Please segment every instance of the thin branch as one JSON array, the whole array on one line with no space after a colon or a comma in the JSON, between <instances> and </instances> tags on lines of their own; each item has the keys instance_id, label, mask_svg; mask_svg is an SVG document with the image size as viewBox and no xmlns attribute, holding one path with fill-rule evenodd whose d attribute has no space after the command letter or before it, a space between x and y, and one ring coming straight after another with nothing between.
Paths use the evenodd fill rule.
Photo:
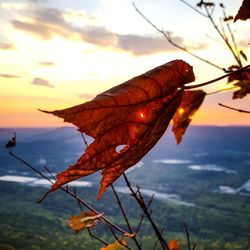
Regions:
<instances>
[{"instance_id":1,"label":"thin branch","mask_svg":"<svg viewBox=\"0 0 250 250\"><path fill-rule=\"evenodd\" d=\"M201 57L193 53L187 49L183 46L181 46L173 41L169 32L165 32L159 28L151 21L139 10L135 4L134 2L133 5L135 9L144 20L148 22L151 26L164 36L168 42L177 48L183 51L204 62L218 69L223 70L223 68Z\"/></svg>"},{"instance_id":2,"label":"thin branch","mask_svg":"<svg viewBox=\"0 0 250 250\"><path fill-rule=\"evenodd\" d=\"M52 182L49 178L26 161L14 154L14 153L10 151L9 154L14 158L22 163L31 169L38 174L43 178L47 180L52 184L53 184L53 180ZM93 208L85 201L82 199L77 195L63 187L60 187L61 191L62 190L71 196L94 213L97 215L101 214L98 212ZM130 235L129 233L124 230L107 219L106 217L102 216L99 218L104 221L106 223L120 232L125 235ZM41 202L42 199L37 203Z\"/></svg>"},{"instance_id":3,"label":"thin branch","mask_svg":"<svg viewBox=\"0 0 250 250\"><path fill-rule=\"evenodd\" d=\"M179 0L186 5L199 14L205 17L207 17L207 15L200 11L196 8L187 2L183 0Z\"/></svg>"},{"instance_id":4,"label":"thin branch","mask_svg":"<svg viewBox=\"0 0 250 250\"><path fill-rule=\"evenodd\" d=\"M114 231L112 227L109 226L109 228L114 237L120 244L124 246L128 249L132 250L129 246L125 245L118 237Z\"/></svg>"},{"instance_id":5,"label":"thin branch","mask_svg":"<svg viewBox=\"0 0 250 250\"><path fill-rule=\"evenodd\" d=\"M237 56L237 55L229 42L226 36L225 38L223 34L220 30L216 24L212 16L209 12L209 10L207 6L205 4L205 7L204 7L206 11L208 18L212 24L214 28L220 36L227 46L228 48L231 52L239 66L242 66L241 62Z\"/></svg>"},{"instance_id":6,"label":"thin branch","mask_svg":"<svg viewBox=\"0 0 250 250\"><path fill-rule=\"evenodd\" d=\"M191 250L190 238L188 228L185 222L183 223L186 235L187 241L188 250Z\"/></svg>"},{"instance_id":7,"label":"thin branch","mask_svg":"<svg viewBox=\"0 0 250 250\"><path fill-rule=\"evenodd\" d=\"M192 250L195 250L196 248L196 244L195 242L192 248Z\"/></svg>"},{"instance_id":8,"label":"thin branch","mask_svg":"<svg viewBox=\"0 0 250 250\"><path fill-rule=\"evenodd\" d=\"M239 52L237 44L235 40L235 37L232 31L229 23L227 21L226 25L232 41L234 47L235 53L237 56L240 64L239 65L241 68L242 66L242 64L240 56L240 52ZM224 20L227 16L225 10L225 8L223 8L223 10Z\"/></svg>"},{"instance_id":9,"label":"thin branch","mask_svg":"<svg viewBox=\"0 0 250 250\"><path fill-rule=\"evenodd\" d=\"M142 216L141 214L141 218L135 231L137 234L139 231L144 218L146 217L145 213L144 212ZM148 210L154 198L154 194L153 194L150 199L147 205L147 208Z\"/></svg>"},{"instance_id":10,"label":"thin branch","mask_svg":"<svg viewBox=\"0 0 250 250\"><path fill-rule=\"evenodd\" d=\"M138 249L141 249L141 244L137 241L136 236L136 235L133 230L131 226L127 216L121 202L119 197L115 189L113 184L111 184L111 187L116 199L118 205L121 211L127 225L130 233L131 234L133 235L134 233L134 237L132 237Z\"/></svg>"},{"instance_id":11,"label":"thin branch","mask_svg":"<svg viewBox=\"0 0 250 250\"><path fill-rule=\"evenodd\" d=\"M83 139L85 146L88 147L88 143L83 133L81 131L80 133Z\"/></svg>"},{"instance_id":12,"label":"thin branch","mask_svg":"<svg viewBox=\"0 0 250 250\"><path fill-rule=\"evenodd\" d=\"M124 172L123 175L123 176L128 187L131 192L133 197L135 198L137 202L140 206L150 222L154 230L156 235L160 242L163 250L164 249L170 250L160 231L156 225L151 217L151 216L146 206L142 196L139 190L137 190L138 195L136 194L131 185L128 179Z\"/></svg>"},{"instance_id":13,"label":"thin branch","mask_svg":"<svg viewBox=\"0 0 250 250\"><path fill-rule=\"evenodd\" d=\"M99 237L91 232L90 228L87 227L87 230L90 236L97 240L101 242L105 245L109 245L109 243Z\"/></svg>"},{"instance_id":14,"label":"thin branch","mask_svg":"<svg viewBox=\"0 0 250 250\"><path fill-rule=\"evenodd\" d=\"M220 103L217 104L225 108L226 108L239 112L243 113L247 113L250 114L250 111L239 109L228 106Z\"/></svg>"},{"instance_id":15,"label":"thin branch","mask_svg":"<svg viewBox=\"0 0 250 250\"><path fill-rule=\"evenodd\" d=\"M159 239L156 239L154 246L152 250L155 250L157 246ZM163 228L161 231L161 234L163 234L164 230Z\"/></svg>"},{"instance_id":16,"label":"thin branch","mask_svg":"<svg viewBox=\"0 0 250 250\"><path fill-rule=\"evenodd\" d=\"M243 72L241 71L246 71L250 66L250 65L248 65L238 70L236 70L227 74L226 74L222 76L206 82L200 84L194 85L184 86L183 89L192 89L205 86L213 83L223 79L227 77L236 73Z\"/></svg>"},{"instance_id":17,"label":"thin branch","mask_svg":"<svg viewBox=\"0 0 250 250\"><path fill-rule=\"evenodd\" d=\"M218 90L213 92L208 93L205 95L211 95L222 92L231 90L236 88L236 86L234 86L227 88Z\"/></svg>"}]
</instances>

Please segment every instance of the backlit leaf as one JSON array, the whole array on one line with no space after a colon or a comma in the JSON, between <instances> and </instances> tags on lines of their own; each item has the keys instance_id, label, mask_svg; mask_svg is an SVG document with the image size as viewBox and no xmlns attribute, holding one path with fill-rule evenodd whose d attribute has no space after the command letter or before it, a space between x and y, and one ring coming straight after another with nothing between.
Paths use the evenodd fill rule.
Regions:
<instances>
[{"instance_id":1,"label":"backlit leaf","mask_svg":"<svg viewBox=\"0 0 250 250\"><path fill-rule=\"evenodd\" d=\"M120 242L116 240L114 243L108 245L108 246L101 248L99 249L102 250L124 250L128 249L123 245L126 245L126 241L125 240L121 240L122 244L118 243Z\"/></svg>"},{"instance_id":2,"label":"backlit leaf","mask_svg":"<svg viewBox=\"0 0 250 250\"><path fill-rule=\"evenodd\" d=\"M250 70L245 70L247 71L243 71L235 73L229 76L228 81L229 82L235 82L235 86L239 87L241 89L239 89L233 93L233 99L242 98L246 96L246 95L250 93ZM233 66L229 69L234 70L236 70L240 68L237 66Z\"/></svg>"},{"instance_id":3,"label":"backlit leaf","mask_svg":"<svg viewBox=\"0 0 250 250\"><path fill-rule=\"evenodd\" d=\"M103 214L99 214L97 215L91 211L85 211L87 212L82 212L79 216L75 215L71 216L68 220L68 224L71 229L77 233L81 230L86 227L94 227L97 223L99 219Z\"/></svg>"},{"instance_id":4,"label":"backlit leaf","mask_svg":"<svg viewBox=\"0 0 250 250\"><path fill-rule=\"evenodd\" d=\"M80 132L87 134L95 139L86 149L84 153L76 163L63 172L57 175L57 179L51 190L52 191L69 182L100 170L102 175L98 197L99 198L109 185L113 183L125 170L134 165L155 145L167 128L169 123L178 107L181 101L183 90L180 89L187 83L194 81L194 75L191 66L180 60L175 60L158 67L119 85L97 96L91 101L67 109L50 112L46 111L64 119L64 121L72 123L78 127Z\"/></svg>"},{"instance_id":5,"label":"backlit leaf","mask_svg":"<svg viewBox=\"0 0 250 250\"><path fill-rule=\"evenodd\" d=\"M204 91L200 90L195 90L193 91L185 91L182 97L182 101L173 118L173 126L172 130L175 136L175 138L178 145L180 143L185 132L191 121L191 118L197 110L198 110L204 99L206 94Z\"/></svg>"},{"instance_id":6,"label":"backlit leaf","mask_svg":"<svg viewBox=\"0 0 250 250\"><path fill-rule=\"evenodd\" d=\"M237 19L244 20L250 19L250 0L243 0L242 6L240 8L236 16L235 17L234 21L235 21L239 20Z\"/></svg>"}]
</instances>

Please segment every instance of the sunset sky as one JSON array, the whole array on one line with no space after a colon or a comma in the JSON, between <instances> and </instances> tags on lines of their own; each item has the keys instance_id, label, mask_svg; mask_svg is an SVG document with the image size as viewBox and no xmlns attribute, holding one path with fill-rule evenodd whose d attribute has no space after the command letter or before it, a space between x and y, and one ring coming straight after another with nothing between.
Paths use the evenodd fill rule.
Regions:
<instances>
[{"instance_id":1,"label":"sunset sky","mask_svg":"<svg viewBox=\"0 0 250 250\"><path fill-rule=\"evenodd\" d=\"M0 0L0 127L43 127L67 125L61 119L39 112L38 109L51 110L65 108L82 103L91 99L101 92L155 67L175 59L183 59L193 66L197 84L221 76L223 72L196 59L172 46L136 12L130 0L87 0ZM235 63L233 58L220 42L218 36L207 20L177 0L133 0L138 8L160 28L171 32L174 41L189 48L195 53L225 68ZM194 118L192 124L199 125L250 125L250 116L229 110L218 106L218 102L238 108L250 110L250 97L232 102L232 92L226 92L207 96L203 105ZM249 22L238 21L231 25L240 48L248 55L250 51L249 40ZM226 0L228 14L232 15L236 14L242 1ZM207 93L226 87L226 79L206 88ZM221 12L221 7L215 10L215 19ZM188 2L194 5L199 1L191 0ZM222 1L213 1L217 3Z\"/></svg>"}]
</instances>

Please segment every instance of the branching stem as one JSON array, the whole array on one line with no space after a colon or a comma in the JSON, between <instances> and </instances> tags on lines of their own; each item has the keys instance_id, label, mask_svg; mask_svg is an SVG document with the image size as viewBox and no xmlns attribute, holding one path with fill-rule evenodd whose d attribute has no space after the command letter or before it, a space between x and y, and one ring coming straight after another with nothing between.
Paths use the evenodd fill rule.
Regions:
<instances>
[{"instance_id":1,"label":"branching stem","mask_svg":"<svg viewBox=\"0 0 250 250\"><path fill-rule=\"evenodd\" d=\"M18 156L10 151L9 153L12 157L21 162L28 167L38 174L43 178L47 180L52 184L53 184L53 181L52 181L45 175L30 164L29 163ZM62 190L71 196L75 199L80 203L86 207L97 215L101 214L98 212L93 208L85 201L82 199L77 195L67 189L63 187L60 187L61 191ZM124 230L107 219L106 217L102 216L99 218L101 219L106 223L120 232L125 235L129 235L129 233Z\"/></svg>"}]
</instances>

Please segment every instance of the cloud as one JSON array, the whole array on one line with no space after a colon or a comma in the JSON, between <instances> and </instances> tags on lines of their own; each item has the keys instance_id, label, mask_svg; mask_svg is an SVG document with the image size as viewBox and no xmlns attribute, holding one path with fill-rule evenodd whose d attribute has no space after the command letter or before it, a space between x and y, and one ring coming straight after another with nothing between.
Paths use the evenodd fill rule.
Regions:
<instances>
[{"instance_id":1,"label":"cloud","mask_svg":"<svg viewBox=\"0 0 250 250\"><path fill-rule=\"evenodd\" d=\"M54 86L50 84L48 80L41 78L34 78L32 82L31 83L31 84L36 85L44 86L52 88L54 88Z\"/></svg>"},{"instance_id":2,"label":"cloud","mask_svg":"<svg viewBox=\"0 0 250 250\"><path fill-rule=\"evenodd\" d=\"M44 39L51 39L55 35L62 36L69 40L73 36L78 35L79 39L92 45L98 46L127 51L137 56L150 54L169 51L176 51L177 49L171 45L163 38L138 35L123 35L115 33L101 26L93 25L87 25L82 27L76 26L64 19L64 12L53 8L35 8L30 15L30 21L12 20L12 24L15 28L32 34ZM177 44L182 44L183 41L181 37L174 37L172 38Z\"/></svg>"},{"instance_id":3,"label":"cloud","mask_svg":"<svg viewBox=\"0 0 250 250\"><path fill-rule=\"evenodd\" d=\"M5 78L18 78L21 76L10 74L0 74L0 77Z\"/></svg>"},{"instance_id":4,"label":"cloud","mask_svg":"<svg viewBox=\"0 0 250 250\"><path fill-rule=\"evenodd\" d=\"M4 42L0 42L0 49L5 50L11 50L15 48L15 46L13 44Z\"/></svg>"},{"instance_id":5,"label":"cloud","mask_svg":"<svg viewBox=\"0 0 250 250\"><path fill-rule=\"evenodd\" d=\"M118 35L118 40L117 47L123 50L129 51L136 55L141 55L157 53L167 51L173 51L178 50L170 44L164 39L156 37L145 36L133 35L120 35L119 37ZM178 37L173 38L173 39L176 43L181 44L182 44L182 38Z\"/></svg>"},{"instance_id":6,"label":"cloud","mask_svg":"<svg viewBox=\"0 0 250 250\"><path fill-rule=\"evenodd\" d=\"M80 34L82 40L88 43L89 43L100 46L114 46L117 40L117 34L114 33L107 30L106 28L102 27L92 27L90 26L86 28L81 30L79 28L78 33L79 34Z\"/></svg>"},{"instance_id":7,"label":"cloud","mask_svg":"<svg viewBox=\"0 0 250 250\"><path fill-rule=\"evenodd\" d=\"M53 66L56 64L53 62L48 61L45 61L37 63L42 66Z\"/></svg>"},{"instance_id":8,"label":"cloud","mask_svg":"<svg viewBox=\"0 0 250 250\"><path fill-rule=\"evenodd\" d=\"M66 32L59 28L55 26L55 27L47 25L47 24L31 22L27 22L15 20L12 20L12 24L15 28L32 34L44 39L49 39L54 35L52 34L57 34L61 36L67 37L67 32Z\"/></svg>"}]
</instances>

